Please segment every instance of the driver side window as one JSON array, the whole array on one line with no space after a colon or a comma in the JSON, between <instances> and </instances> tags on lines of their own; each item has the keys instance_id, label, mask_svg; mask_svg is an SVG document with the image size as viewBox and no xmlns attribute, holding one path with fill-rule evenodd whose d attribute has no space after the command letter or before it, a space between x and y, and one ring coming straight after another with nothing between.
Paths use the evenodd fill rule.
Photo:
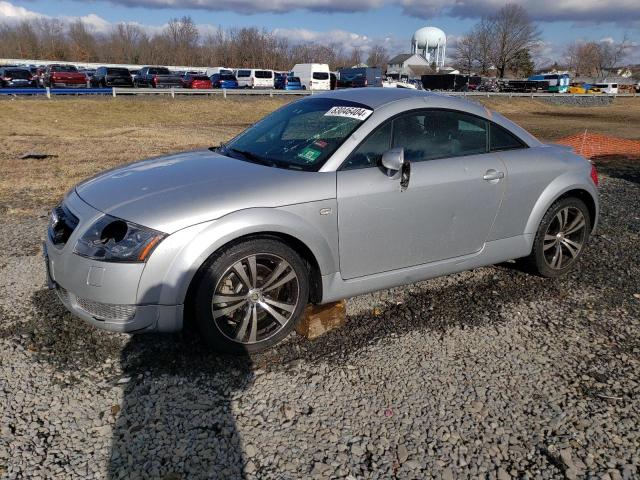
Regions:
<instances>
[{"instance_id":1,"label":"driver side window","mask_svg":"<svg viewBox=\"0 0 640 480\"><path fill-rule=\"evenodd\" d=\"M388 121L376 130L354 151L351 154L342 167L342 170L349 170L367 168L380 165L381 159L383 154L390 149L392 129L392 122Z\"/></svg>"}]
</instances>

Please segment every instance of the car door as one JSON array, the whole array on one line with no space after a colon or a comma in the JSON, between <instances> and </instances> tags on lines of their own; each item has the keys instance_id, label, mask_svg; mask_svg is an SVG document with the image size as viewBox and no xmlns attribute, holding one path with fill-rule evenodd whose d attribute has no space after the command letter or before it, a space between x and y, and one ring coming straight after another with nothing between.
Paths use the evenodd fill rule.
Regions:
<instances>
[{"instance_id":1,"label":"car door","mask_svg":"<svg viewBox=\"0 0 640 480\"><path fill-rule=\"evenodd\" d=\"M505 166L498 157L488 152L488 125L486 120L466 113L444 110L420 110L403 114L381 125L347 159L337 174L339 249L341 274L344 280L472 254L482 250L500 207L505 187ZM391 179L379 165L383 153L391 147L402 147L410 168L408 185L403 189L400 179Z\"/></svg>"}]
</instances>

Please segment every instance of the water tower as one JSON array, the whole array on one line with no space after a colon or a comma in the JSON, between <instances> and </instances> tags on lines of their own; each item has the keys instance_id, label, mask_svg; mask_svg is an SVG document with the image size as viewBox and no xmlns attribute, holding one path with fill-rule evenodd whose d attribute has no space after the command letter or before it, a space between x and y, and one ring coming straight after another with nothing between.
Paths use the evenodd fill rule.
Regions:
<instances>
[{"instance_id":1,"label":"water tower","mask_svg":"<svg viewBox=\"0 0 640 480\"><path fill-rule=\"evenodd\" d=\"M423 27L415 32L412 38L412 53L417 53L423 55L427 60L431 64L435 63L436 67L444 67L446 51L446 34L441 29L434 27Z\"/></svg>"}]
</instances>

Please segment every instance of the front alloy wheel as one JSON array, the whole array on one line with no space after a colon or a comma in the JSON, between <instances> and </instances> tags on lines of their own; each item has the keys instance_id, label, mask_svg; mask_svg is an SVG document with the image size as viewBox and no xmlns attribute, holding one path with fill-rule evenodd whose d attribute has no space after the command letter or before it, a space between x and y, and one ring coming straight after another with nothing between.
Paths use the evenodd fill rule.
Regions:
<instances>
[{"instance_id":1,"label":"front alloy wheel","mask_svg":"<svg viewBox=\"0 0 640 480\"><path fill-rule=\"evenodd\" d=\"M274 239L261 238L238 243L215 255L206 267L196 293L196 319L199 327L209 344L218 350L234 353L250 353L259 351L276 344L289 334L303 314L308 298L308 277L305 263L296 252L286 245Z\"/></svg>"},{"instance_id":2,"label":"front alloy wheel","mask_svg":"<svg viewBox=\"0 0 640 480\"><path fill-rule=\"evenodd\" d=\"M220 279L216 287L212 301L212 315L216 327L227 339L244 344L254 344L271 338L289 323L299 301L299 281L296 273L287 261L276 255L264 253L247 256L230 266Z\"/></svg>"}]
</instances>

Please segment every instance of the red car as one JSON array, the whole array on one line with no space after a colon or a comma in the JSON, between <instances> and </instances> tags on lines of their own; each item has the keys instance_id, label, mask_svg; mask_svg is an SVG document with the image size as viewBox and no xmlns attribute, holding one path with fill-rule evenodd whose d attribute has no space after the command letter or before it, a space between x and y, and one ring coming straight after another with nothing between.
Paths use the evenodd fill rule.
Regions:
<instances>
[{"instance_id":1,"label":"red car","mask_svg":"<svg viewBox=\"0 0 640 480\"><path fill-rule=\"evenodd\" d=\"M84 73L79 72L75 66L71 65L61 65L53 64L46 67L45 71L42 76L42 82L44 86L53 88L54 87L73 87L77 88L82 87L87 87L87 78Z\"/></svg>"},{"instance_id":2,"label":"red car","mask_svg":"<svg viewBox=\"0 0 640 480\"><path fill-rule=\"evenodd\" d=\"M184 88L199 89L212 89L212 83L210 79L206 75L196 74L185 74L181 79Z\"/></svg>"}]
</instances>

